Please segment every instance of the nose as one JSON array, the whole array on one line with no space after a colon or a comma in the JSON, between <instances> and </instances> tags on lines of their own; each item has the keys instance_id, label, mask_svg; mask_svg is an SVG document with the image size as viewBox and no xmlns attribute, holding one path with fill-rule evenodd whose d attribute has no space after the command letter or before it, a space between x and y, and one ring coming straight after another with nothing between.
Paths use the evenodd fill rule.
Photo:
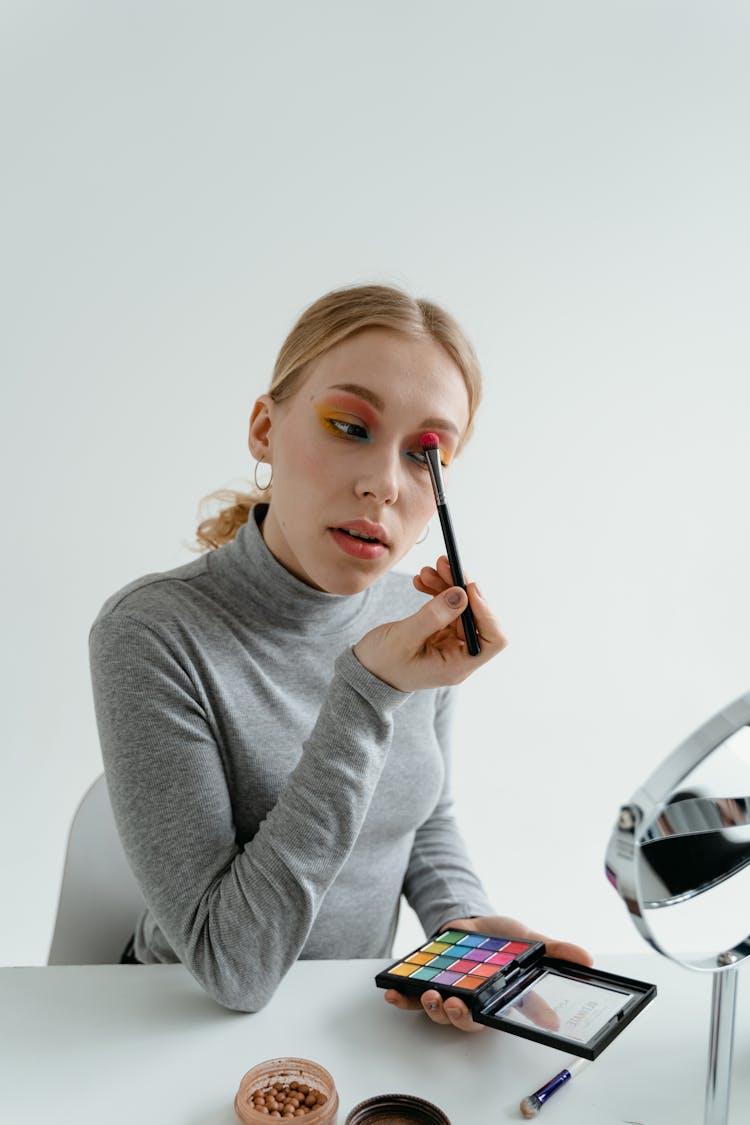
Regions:
<instances>
[{"instance_id":1,"label":"nose","mask_svg":"<svg viewBox=\"0 0 750 1125\"><path fill-rule=\"evenodd\" d=\"M399 492L400 456L398 451L383 450L372 450L372 454L359 464L359 472L355 482L355 493L360 498L371 498L380 503L390 505L397 500Z\"/></svg>"}]
</instances>

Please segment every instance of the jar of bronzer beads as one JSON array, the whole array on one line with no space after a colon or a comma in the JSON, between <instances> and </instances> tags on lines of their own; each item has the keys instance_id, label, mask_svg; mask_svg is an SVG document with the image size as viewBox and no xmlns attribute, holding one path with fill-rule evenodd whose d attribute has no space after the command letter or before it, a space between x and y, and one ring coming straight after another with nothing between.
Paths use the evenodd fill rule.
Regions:
<instances>
[{"instance_id":1,"label":"jar of bronzer beads","mask_svg":"<svg viewBox=\"0 0 750 1125\"><path fill-rule=\"evenodd\" d=\"M331 1074L317 1063L301 1058L275 1058L258 1064L243 1076L235 1098L235 1111L244 1125L268 1125L269 1121L279 1119L296 1123L303 1122L307 1125L335 1125L339 1106L338 1094Z\"/></svg>"}]
</instances>

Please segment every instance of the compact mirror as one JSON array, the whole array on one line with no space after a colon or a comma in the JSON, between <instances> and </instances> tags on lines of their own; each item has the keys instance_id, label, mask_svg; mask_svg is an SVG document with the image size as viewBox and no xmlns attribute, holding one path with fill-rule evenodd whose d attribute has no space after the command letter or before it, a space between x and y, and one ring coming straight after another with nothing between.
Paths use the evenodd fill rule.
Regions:
<instances>
[{"instance_id":1,"label":"compact mirror","mask_svg":"<svg viewBox=\"0 0 750 1125\"><path fill-rule=\"evenodd\" d=\"M746 908L750 885L750 692L715 715L674 751L620 810L606 854L606 875L623 899L639 932L657 951L691 969L714 973L714 986L706 1111L706 1125L721 1125L727 1118L737 967L750 953L750 923Z\"/></svg>"}]
</instances>

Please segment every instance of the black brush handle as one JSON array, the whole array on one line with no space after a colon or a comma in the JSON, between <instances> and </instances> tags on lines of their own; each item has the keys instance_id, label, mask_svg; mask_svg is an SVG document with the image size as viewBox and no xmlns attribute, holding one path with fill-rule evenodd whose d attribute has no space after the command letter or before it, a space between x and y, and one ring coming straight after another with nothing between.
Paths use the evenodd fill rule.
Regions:
<instances>
[{"instance_id":1,"label":"black brush handle","mask_svg":"<svg viewBox=\"0 0 750 1125\"><path fill-rule=\"evenodd\" d=\"M438 504L437 508L451 572L454 584L466 590L463 572L461 565L456 541L448 509L446 504ZM473 656L479 655L481 648L473 614L468 605L461 615L468 653Z\"/></svg>"}]
</instances>

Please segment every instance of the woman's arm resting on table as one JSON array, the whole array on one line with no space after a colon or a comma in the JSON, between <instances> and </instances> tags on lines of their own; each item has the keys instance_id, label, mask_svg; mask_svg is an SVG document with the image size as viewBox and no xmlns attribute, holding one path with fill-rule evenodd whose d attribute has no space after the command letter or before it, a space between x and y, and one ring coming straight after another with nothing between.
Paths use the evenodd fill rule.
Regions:
<instances>
[{"instance_id":1,"label":"woman's arm resting on table","mask_svg":"<svg viewBox=\"0 0 750 1125\"><path fill-rule=\"evenodd\" d=\"M172 950L214 999L230 1008L253 1012L264 1006L304 946L323 899L347 859L359 833L391 745L393 710L406 698L365 671L348 649L343 653L316 722L279 797L249 841L238 847L221 741L209 704L185 660L153 626L116 612L97 622L90 637L94 699L110 798L125 852L154 920ZM240 718L257 733L259 756L273 753L274 735L263 715L248 713Z\"/></svg>"}]
</instances>

